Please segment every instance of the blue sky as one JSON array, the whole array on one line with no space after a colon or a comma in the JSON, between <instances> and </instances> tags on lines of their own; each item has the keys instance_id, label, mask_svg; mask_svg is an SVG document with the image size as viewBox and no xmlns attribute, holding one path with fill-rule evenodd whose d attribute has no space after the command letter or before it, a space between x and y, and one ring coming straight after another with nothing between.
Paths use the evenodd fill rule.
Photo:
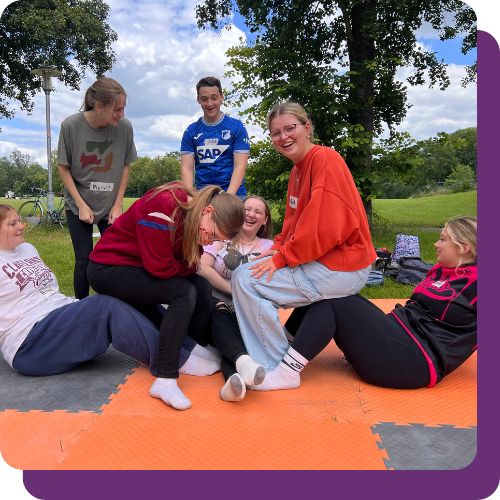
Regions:
<instances>
[{"instance_id":1,"label":"blue sky","mask_svg":"<svg viewBox=\"0 0 500 500\"><path fill-rule=\"evenodd\" d=\"M221 77L225 88L231 88L231 82L222 76L227 69L225 51L247 35L240 17L232 18L235 25L231 30L224 30L218 33L197 29L194 8L196 0L108 0L111 10L109 22L118 35L114 48L118 59L109 75L122 83L128 94L126 114L134 126L136 145L140 156L155 156L179 149L180 140L185 127L200 116L200 109L196 101L195 84L202 76L213 75ZM413 106L398 130L410 132L416 139L429 138L441 131L450 132L476 123L476 98L474 84L464 89L459 84L464 75L464 65L472 63L476 54L461 55L459 41L440 42L435 36L430 38L428 29L422 28L419 42L434 50L450 64L449 73L453 84L444 92L424 86L408 90L408 100ZM14 148L28 154L42 165L46 164L45 117L44 94L36 94L34 111L30 116L19 110L14 120L0 120L0 156L8 156ZM88 74L79 92L71 90L55 79L55 90L51 96L52 149L56 148L60 122L68 115L77 112L83 99L83 91L94 81L94 75ZM256 137L263 137L259 127L248 126L250 134ZM225 107L226 111L236 116L237 110ZM403 80L408 73L402 69L400 76Z\"/></svg>"}]
</instances>

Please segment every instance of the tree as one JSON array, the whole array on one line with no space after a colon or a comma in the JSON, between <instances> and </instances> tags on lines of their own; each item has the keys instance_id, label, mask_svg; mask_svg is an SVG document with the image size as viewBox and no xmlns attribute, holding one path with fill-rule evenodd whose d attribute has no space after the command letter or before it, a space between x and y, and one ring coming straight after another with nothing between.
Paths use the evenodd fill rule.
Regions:
<instances>
[{"instance_id":1,"label":"tree","mask_svg":"<svg viewBox=\"0 0 500 500\"><path fill-rule=\"evenodd\" d=\"M180 164L179 153L174 152L152 158L144 157L140 158L131 164L129 181L127 189L127 196L140 197L147 191L152 188L162 184L180 179Z\"/></svg>"},{"instance_id":2,"label":"tree","mask_svg":"<svg viewBox=\"0 0 500 500\"><path fill-rule=\"evenodd\" d=\"M472 190L476 187L476 181L474 172L472 168L468 165L458 164L457 166L453 167L452 171L445 181L444 186L454 192L460 192Z\"/></svg>"},{"instance_id":3,"label":"tree","mask_svg":"<svg viewBox=\"0 0 500 500\"><path fill-rule=\"evenodd\" d=\"M442 132L435 137L420 141L416 141L407 133L395 134L389 139L379 141L374 147L373 180L373 194L379 198L404 198L424 192L435 191L438 186L442 186L455 168L459 165L463 165L472 172L472 180L476 169L476 152L477 146L476 127L464 129L460 129L450 134ZM460 170L460 175L465 171Z\"/></svg>"},{"instance_id":4,"label":"tree","mask_svg":"<svg viewBox=\"0 0 500 500\"><path fill-rule=\"evenodd\" d=\"M110 44L118 38L116 34L107 23L109 8L102 0L17 0L5 8L0 20L0 117L12 118L15 112L9 108L11 101L18 101L22 109L30 112L33 107L32 97L40 90L40 78L31 74L31 70L47 64L53 65L62 71L61 80L72 88L77 90L87 68L99 76L111 68L115 58Z\"/></svg>"},{"instance_id":5,"label":"tree","mask_svg":"<svg viewBox=\"0 0 500 500\"><path fill-rule=\"evenodd\" d=\"M412 74L406 79L409 85L423 85L427 73L430 85L445 89L449 84L445 63L437 59L435 53L426 50L417 44L415 32L425 21L441 33L441 39L454 38L458 33L467 32L461 48L465 53L476 45L475 15L471 8L456 0L236 0L206 0L195 8L199 27L219 28L227 22L235 4L256 40L250 46L242 45L229 50L229 76L233 77L234 89L230 96L236 104L254 102L243 113L256 123L262 124L266 113L276 101L293 100L303 104L312 116L319 142L336 148L343 154L365 202L366 211L371 212L372 180L371 176L373 139L380 134L385 122L391 130L402 121L408 108L406 86L396 80L396 71L402 67L413 67ZM474 68L470 69L469 80L473 78Z\"/></svg>"}]
</instances>

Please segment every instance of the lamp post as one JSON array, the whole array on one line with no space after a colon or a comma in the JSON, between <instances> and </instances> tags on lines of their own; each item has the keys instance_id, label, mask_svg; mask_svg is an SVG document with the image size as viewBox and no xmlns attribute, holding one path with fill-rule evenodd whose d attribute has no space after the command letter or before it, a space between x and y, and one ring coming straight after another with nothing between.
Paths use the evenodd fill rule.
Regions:
<instances>
[{"instance_id":1,"label":"lamp post","mask_svg":"<svg viewBox=\"0 0 500 500\"><path fill-rule=\"evenodd\" d=\"M31 71L32 74L42 77L42 87L45 93L46 113L46 124L47 146L47 157L48 179L47 206L50 211L54 210L54 196L52 179L51 150L51 138L50 115L50 92L53 90L51 78L61 76L62 72L56 69L55 67L46 65Z\"/></svg>"}]
</instances>

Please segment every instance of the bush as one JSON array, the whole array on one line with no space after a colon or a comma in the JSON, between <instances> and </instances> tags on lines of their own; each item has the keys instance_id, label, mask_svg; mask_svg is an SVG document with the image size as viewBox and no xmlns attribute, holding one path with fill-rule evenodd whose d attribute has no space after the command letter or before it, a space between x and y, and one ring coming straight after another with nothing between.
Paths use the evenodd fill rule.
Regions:
<instances>
[{"instance_id":1,"label":"bush","mask_svg":"<svg viewBox=\"0 0 500 500\"><path fill-rule=\"evenodd\" d=\"M472 168L467 165L460 164L452 168L452 172L446 178L444 186L449 189L453 192L463 192L471 190L475 188L476 184L476 180L474 172Z\"/></svg>"}]
</instances>

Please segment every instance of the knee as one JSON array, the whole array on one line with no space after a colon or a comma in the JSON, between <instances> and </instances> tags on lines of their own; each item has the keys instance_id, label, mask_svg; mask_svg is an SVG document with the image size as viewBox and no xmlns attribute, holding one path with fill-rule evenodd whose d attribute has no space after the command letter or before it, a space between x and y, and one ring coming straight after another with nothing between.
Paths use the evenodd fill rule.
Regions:
<instances>
[{"instance_id":1,"label":"knee","mask_svg":"<svg viewBox=\"0 0 500 500\"><path fill-rule=\"evenodd\" d=\"M231 279L232 284L235 288L239 289L250 283L251 279L251 272L250 267L253 263L249 263L238 267L233 273Z\"/></svg>"},{"instance_id":2,"label":"knee","mask_svg":"<svg viewBox=\"0 0 500 500\"><path fill-rule=\"evenodd\" d=\"M209 302L211 301L212 293L212 286L209 281L204 278L200 278L196 286L197 295L197 299L199 300L203 299L204 301Z\"/></svg>"}]
</instances>

